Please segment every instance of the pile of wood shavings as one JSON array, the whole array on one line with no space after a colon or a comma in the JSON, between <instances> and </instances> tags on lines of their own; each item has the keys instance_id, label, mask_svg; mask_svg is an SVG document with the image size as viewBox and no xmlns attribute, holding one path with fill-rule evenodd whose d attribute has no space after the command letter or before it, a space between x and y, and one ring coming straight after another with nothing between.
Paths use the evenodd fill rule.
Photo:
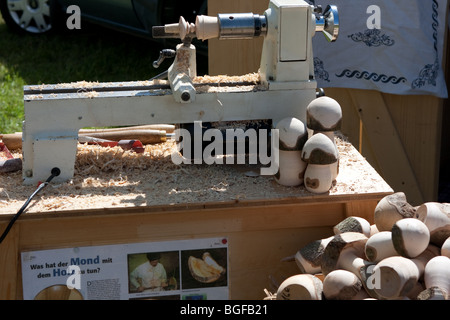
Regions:
<instances>
[{"instance_id":1,"label":"pile of wood shavings","mask_svg":"<svg viewBox=\"0 0 450 320\"><path fill-rule=\"evenodd\" d=\"M255 84L259 84L261 80L260 78L260 74L258 73L250 73L245 75L233 76L223 75L211 76L207 75L195 77L193 78L193 82L196 83L204 84L213 83L221 83L225 84L230 83L236 83L245 82Z\"/></svg>"},{"instance_id":2,"label":"pile of wood shavings","mask_svg":"<svg viewBox=\"0 0 450 320\"><path fill-rule=\"evenodd\" d=\"M140 154L123 150L119 147L112 148L79 144L73 180L63 183L52 183L42 190L26 212L41 212L139 206L161 206L183 204L215 203L275 199L294 199L312 196L304 187L284 187L275 182L272 176L260 176L258 165L201 165L187 164L177 165L172 162L171 153L177 152L175 141L169 141L164 143L146 146L145 152ZM340 155L340 172L335 185L330 190L329 195L344 195L366 193L393 192L376 172L354 148L351 144L341 139L337 139ZM22 185L22 172L15 172L0 176L0 214L13 214L17 212L36 187ZM21 153L14 153L14 157L21 157Z\"/></svg>"},{"instance_id":3,"label":"pile of wood shavings","mask_svg":"<svg viewBox=\"0 0 450 320\"><path fill-rule=\"evenodd\" d=\"M267 87L260 83L260 73L250 73L245 75L235 76L221 75L215 76L211 76L207 75L193 78L193 83L203 85L196 87L197 93L209 93L232 92L245 92L260 91L267 90ZM229 86L232 82L233 84L240 83L244 83L246 84ZM209 85L207 84L217 84L216 86Z\"/></svg>"},{"instance_id":4,"label":"pile of wood shavings","mask_svg":"<svg viewBox=\"0 0 450 320\"><path fill-rule=\"evenodd\" d=\"M55 86L55 88L79 88L88 89L99 86L100 83L97 81L91 81L93 82L85 81L81 81L66 83L60 83Z\"/></svg>"}]
</instances>

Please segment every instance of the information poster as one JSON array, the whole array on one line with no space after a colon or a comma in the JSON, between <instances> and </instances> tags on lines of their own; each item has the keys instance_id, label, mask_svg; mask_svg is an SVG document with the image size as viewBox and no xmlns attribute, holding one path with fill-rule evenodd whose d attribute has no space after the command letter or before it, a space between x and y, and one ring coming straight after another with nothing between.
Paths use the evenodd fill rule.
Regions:
<instances>
[{"instance_id":1,"label":"information poster","mask_svg":"<svg viewBox=\"0 0 450 320\"><path fill-rule=\"evenodd\" d=\"M21 252L23 287L24 300L46 299L115 300L143 299L180 300L224 300L229 298L228 279L228 247L226 238L209 238L188 240L81 247L47 250Z\"/></svg>"}]
</instances>

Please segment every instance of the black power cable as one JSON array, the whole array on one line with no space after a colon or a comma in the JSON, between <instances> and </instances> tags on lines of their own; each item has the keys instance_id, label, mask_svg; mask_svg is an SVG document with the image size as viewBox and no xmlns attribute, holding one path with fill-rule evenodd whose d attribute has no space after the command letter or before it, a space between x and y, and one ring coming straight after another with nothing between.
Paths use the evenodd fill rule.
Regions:
<instances>
[{"instance_id":1,"label":"black power cable","mask_svg":"<svg viewBox=\"0 0 450 320\"><path fill-rule=\"evenodd\" d=\"M46 187L53 178L60 175L60 169L55 167L51 170L51 174L47 180L39 185L37 189L35 190L16 214L11 220L10 222L3 233L0 238L0 242L1 244L9 232L15 222L25 210L35 195L39 192L45 187Z\"/></svg>"}]
</instances>

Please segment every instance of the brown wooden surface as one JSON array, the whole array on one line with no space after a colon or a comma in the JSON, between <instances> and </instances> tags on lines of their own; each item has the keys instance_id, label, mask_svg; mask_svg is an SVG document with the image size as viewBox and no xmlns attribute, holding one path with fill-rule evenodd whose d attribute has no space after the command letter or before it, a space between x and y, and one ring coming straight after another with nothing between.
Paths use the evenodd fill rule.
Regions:
<instances>
[{"instance_id":1,"label":"brown wooden surface","mask_svg":"<svg viewBox=\"0 0 450 320\"><path fill-rule=\"evenodd\" d=\"M343 110L343 132L360 152L395 191L404 191L410 204L419 205L428 201L437 201L439 180L440 153L443 100L430 96L405 96L386 94L374 91L365 90L329 88L325 90L326 94L334 98L340 103Z\"/></svg>"},{"instance_id":2,"label":"brown wooden surface","mask_svg":"<svg viewBox=\"0 0 450 320\"><path fill-rule=\"evenodd\" d=\"M166 241L215 237L227 237L229 248L229 279L230 299L264 299L264 289L274 292L274 287L286 278L299 272L294 262L280 262L284 258L292 256L303 246L312 241L332 236L332 227L350 215L362 217L373 223L374 210L379 200L393 191L351 145L347 143L341 150L340 172L332 192L317 195L305 192L304 187L290 188L276 188L277 194L267 192L271 185L266 179L252 180L251 187L255 189L254 197L220 201L206 201L202 198L192 198L190 202L167 201L163 203L130 204L119 201L122 192L128 195L132 189L116 190L113 197L101 194L112 192L106 187L95 190L96 194L89 193L90 198L98 197L94 204L87 207L67 206L56 207L56 203L67 202L66 192L62 192L62 184L57 192L51 191L41 199L34 201L29 211L22 214L0 246L0 299L22 299L22 277L20 259L21 253L26 251L133 243ZM0 217L0 230L4 230L16 211L9 207L3 207ZM212 179L223 174L222 170L196 172ZM71 183L67 187L81 206L86 201L76 195L81 189L70 188ZM145 194L141 191L132 197L155 199L150 189ZM13 196L10 191L10 202L16 202L13 207L23 202L12 200ZM49 206L41 205L47 201L53 205ZM110 204L111 198L118 200ZM156 192L164 192L161 187Z\"/></svg>"},{"instance_id":3,"label":"brown wooden surface","mask_svg":"<svg viewBox=\"0 0 450 320\"><path fill-rule=\"evenodd\" d=\"M174 211L166 210L148 212L144 209L126 209L115 211L98 209L84 215L63 217L49 213L45 218L41 215L31 215L17 221L10 233L0 247L0 299L22 299L22 288L20 262L20 253L24 251L115 244L214 237L227 237L229 242L230 278L230 299L264 299L264 289L273 290L271 278L279 282L289 276L299 273L294 262L280 262L283 258L294 255L301 247L311 241L330 236L334 225L351 215L361 216L373 223L373 211L377 203L385 194L373 194L361 200L343 201L336 197L318 196L315 202L283 204L283 201L269 205L240 207ZM0 224L2 231L6 226L7 220Z\"/></svg>"}]
</instances>

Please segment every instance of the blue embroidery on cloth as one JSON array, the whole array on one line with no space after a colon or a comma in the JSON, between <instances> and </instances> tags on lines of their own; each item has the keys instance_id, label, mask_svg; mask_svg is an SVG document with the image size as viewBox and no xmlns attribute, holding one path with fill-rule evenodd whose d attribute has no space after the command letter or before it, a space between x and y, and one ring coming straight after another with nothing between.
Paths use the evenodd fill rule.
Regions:
<instances>
[{"instance_id":1,"label":"blue embroidery on cloth","mask_svg":"<svg viewBox=\"0 0 450 320\"><path fill-rule=\"evenodd\" d=\"M316 79L321 79L327 82L330 82L329 78L329 74L324 68L324 64L322 60L316 57L314 59L314 70Z\"/></svg>"},{"instance_id":2,"label":"blue embroidery on cloth","mask_svg":"<svg viewBox=\"0 0 450 320\"><path fill-rule=\"evenodd\" d=\"M337 77L346 77L351 78L356 77L354 78L360 79L371 80L375 82L379 82L380 81L384 83L388 83L390 82L393 84L397 84L401 82L403 83L407 81L406 77L401 77L389 76L382 74L378 74L373 72L371 73L367 71L361 71L363 72L356 70L352 71L348 69L344 69L341 74L336 74Z\"/></svg>"},{"instance_id":3,"label":"blue embroidery on cloth","mask_svg":"<svg viewBox=\"0 0 450 320\"><path fill-rule=\"evenodd\" d=\"M433 9L432 19L433 19L432 27L434 31L433 34L434 44L434 48L436 56L434 63L425 65L422 69L419 74L419 78L416 78L412 83L411 88L416 89L425 86L426 84L436 86L436 79L439 73L440 67L439 63L437 39L438 37L438 31L437 29L439 25L438 18L438 8L439 6L436 0L434 0L432 5Z\"/></svg>"},{"instance_id":4,"label":"blue embroidery on cloth","mask_svg":"<svg viewBox=\"0 0 450 320\"><path fill-rule=\"evenodd\" d=\"M382 45L389 46L391 46L395 44L395 40L391 39L388 35L380 33L382 32L378 29L368 29L363 32L360 32L347 36L355 42L362 42L366 44L367 46L372 47L378 47Z\"/></svg>"}]
</instances>

